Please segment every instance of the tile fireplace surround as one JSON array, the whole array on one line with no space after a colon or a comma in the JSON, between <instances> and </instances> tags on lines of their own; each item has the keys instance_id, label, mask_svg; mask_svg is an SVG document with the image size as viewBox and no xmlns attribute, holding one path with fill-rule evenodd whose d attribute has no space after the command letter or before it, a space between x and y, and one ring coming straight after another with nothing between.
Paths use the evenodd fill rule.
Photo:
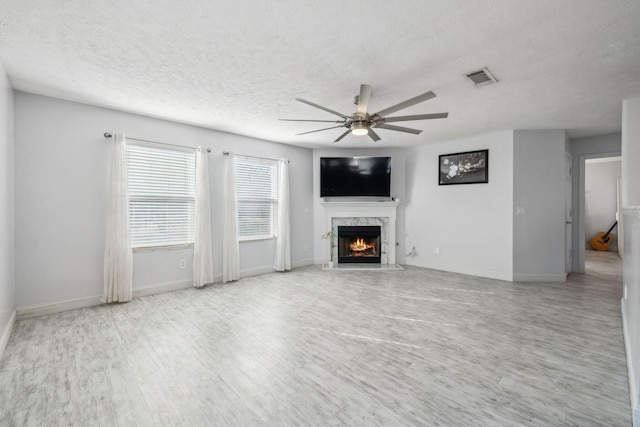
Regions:
<instances>
[{"instance_id":1,"label":"tile fireplace surround","mask_svg":"<svg viewBox=\"0 0 640 427\"><path fill-rule=\"evenodd\" d=\"M325 215L325 229L333 231L337 233L337 226L354 226L377 225L381 226L381 266L389 265L395 266L396 262L396 212L399 202L395 201L372 201L326 202L321 202ZM334 250L333 259L338 260L337 247Z\"/></svg>"}]
</instances>

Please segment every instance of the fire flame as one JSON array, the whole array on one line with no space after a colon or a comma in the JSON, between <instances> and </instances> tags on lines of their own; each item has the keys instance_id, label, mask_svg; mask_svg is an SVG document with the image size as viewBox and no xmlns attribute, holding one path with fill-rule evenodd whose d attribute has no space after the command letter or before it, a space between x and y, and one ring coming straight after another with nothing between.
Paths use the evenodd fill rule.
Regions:
<instances>
[{"instance_id":1,"label":"fire flame","mask_svg":"<svg viewBox=\"0 0 640 427\"><path fill-rule=\"evenodd\" d=\"M372 249L374 254L375 254L375 245L367 243L363 238L358 237L355 241L349 244L350 250L355 253L362 252L367 250Z\"/></svg>"}]
</instances>

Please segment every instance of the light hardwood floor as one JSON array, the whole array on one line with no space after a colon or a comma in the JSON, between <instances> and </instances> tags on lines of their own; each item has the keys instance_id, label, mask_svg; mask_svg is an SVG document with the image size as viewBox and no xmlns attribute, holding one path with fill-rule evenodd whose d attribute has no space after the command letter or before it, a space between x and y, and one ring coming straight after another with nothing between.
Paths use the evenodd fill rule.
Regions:
<instances>
[{"instance_id":1,"label":"light hardwood floor","mask_svg":"<svg viewBox=\"0 0 640 427\"><path fill-rule=\"evenodd\" d=\"M410 267L402 271L323 271L317 266L243 279L235 283L139 298L129 303L77 310L18 322L0 366L0 425L156 426L342 425L511 426L631 426L630 405L620 312L621 265L615 255L589 252L587 275L572 275L567 284L518 284Z\"/></svg>"}]
</instances>

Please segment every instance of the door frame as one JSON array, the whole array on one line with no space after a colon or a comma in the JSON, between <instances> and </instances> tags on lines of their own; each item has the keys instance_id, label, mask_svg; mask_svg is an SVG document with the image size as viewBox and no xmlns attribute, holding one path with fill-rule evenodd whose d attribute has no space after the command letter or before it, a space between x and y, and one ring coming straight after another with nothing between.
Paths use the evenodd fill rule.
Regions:
<instances>
[{"instance_id":1,"label":"door frame","mask_svg":"<svg viewBox=\"0 0 640 427\"><path fill-rule=\"evenodd\" d=\"M573 253L573 240L572 236L573 232L573 200L572 202L573 166L572 157L571 153L567 151L565 154L565 273L567 278L572 271L573 259L572 261Z\"/></svg>"},{"instance_id":2,"label":"door frame","mask_svg":"<svg viewBox=\"0 0 640 427\"><path fill-rule=\"evenodd\" d=\"M574 237L573 253L574 263L577 267L573 272L580 273L585 273L585 260L586 256L585 239L585 161L588 159L594 159L614 157L621 157L621 152L616 152L587 154L579 155L579 188L577 193L578 199L578 219L574 214L573 229L573 233L577 234L577 240ZM577 248L575 244L577 242ZM575 205L574 210L575 213Z\"/></svg>"}]
</instances>

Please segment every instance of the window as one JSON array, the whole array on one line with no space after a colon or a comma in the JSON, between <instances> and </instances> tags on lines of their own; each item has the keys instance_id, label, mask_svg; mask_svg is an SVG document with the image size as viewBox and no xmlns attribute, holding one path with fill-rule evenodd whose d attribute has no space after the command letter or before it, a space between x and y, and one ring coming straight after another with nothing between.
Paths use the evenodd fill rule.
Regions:
<instances>
[{"instance_id":1,"label":"window","mask_svg":"<svg viewBox=\"0 0 640 427\"><path fill-rule=\"evenodd\" d=\"M127 145L128 186L130 201L130 224L132 247L137 248L193 244L194 240L195 176L195 154L193 150L185 151L152 147L144 145Z\"/></svg>"},{"instance_id":2,"label":"window","mask_svg":"<svg viewBox=\"0 0 640 427\"><path fill-rule=\"evenodd\" d=\"M246 240L276 237L277 188L278 161L275 160L241 156L236 156L235 161L238 226L239 240Z\"/></svg>"}]
</instances>

